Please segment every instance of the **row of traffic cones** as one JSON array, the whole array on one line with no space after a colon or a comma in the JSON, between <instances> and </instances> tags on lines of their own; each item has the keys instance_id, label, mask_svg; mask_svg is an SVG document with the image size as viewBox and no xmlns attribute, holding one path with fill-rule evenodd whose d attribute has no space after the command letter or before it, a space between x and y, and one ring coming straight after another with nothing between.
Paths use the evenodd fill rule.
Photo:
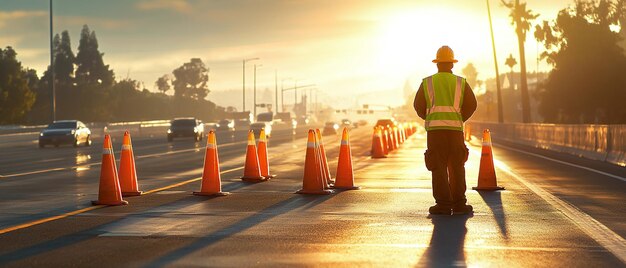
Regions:
<instances>
[{"instance_id":1,"label":"row of traffic cones","mask_svg":"<svg viewBox=\"0 0 626 268\"><path fill-rule=\"evenodd\" d=\"M105 135L104 140L98 200L91 202L95 205L124 205L129 203L122 198L129 196L137 196L143 194L138 189L137 177L133 152L130 134L127 130L124 134L120 162L119 175L116 167L115 158L112 146L110 135Z\"/></svg>"},{"instance_id":2,"label":"row of traffic cones","mask_svg":"<svg viewBox=\"0 0 626 268\"><path fill-rule=\"evenodd\" d=\"M388 127L378 126L374 127L374 131L372 137L371 158L386 158L389 153L390 152L398 148L401 144L405 142L407 138L414 134L416 132L416 128L415 124L402 124L397 127L393 127L387 126Z\"/></svg>"},{"instance_id":3,"label":"row of traffic cones","mask_svg":"<svg viewBox=\"0 0 626 268\"><path fill-rule=\"evenodd\" d=\"M310 128L308 135L302 188L295 193L302 194L330 194L335 191L332 189L351 190L361 189L354 185L354 179L351 150L350 145L348 128L343 129L336 175L336 179L332 180L329 170L328 163L322 140L322 136L319 129L314 130Z\"/></svg>"}]
</instances>

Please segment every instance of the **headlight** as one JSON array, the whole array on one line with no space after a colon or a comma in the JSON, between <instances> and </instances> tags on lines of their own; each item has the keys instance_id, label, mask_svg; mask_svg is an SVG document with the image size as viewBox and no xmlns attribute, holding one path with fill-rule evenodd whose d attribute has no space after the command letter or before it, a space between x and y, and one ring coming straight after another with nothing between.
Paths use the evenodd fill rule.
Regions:
<instances>
[{"instance_id":1,"label":"headlight","mask_svg":"<svg viewBox=\"0 0 626 268\"><path fill-rule=\"evenodd\" d=\"M44 136L44 133L42 132L38 135L40 136Z\"/></svg>"},{"instance_id":2,"label":"headlight","mask_svg":"<svg viewBox=\"0 0 626 268\"><path fill-rule=\"evenodd\" d=\"M198 133L198 129L196 128L194 128L194 133Z\"/></svg>"},{"instance_id":3,"label":"headlight","mask_svg":"<svg viewBox=\"0 0 626 268\"><path fill-rule=\"evenodd\" d=\"M167 134L171 134L172 133L171 129L167 129Z\"/></svg>"}]
</instances>

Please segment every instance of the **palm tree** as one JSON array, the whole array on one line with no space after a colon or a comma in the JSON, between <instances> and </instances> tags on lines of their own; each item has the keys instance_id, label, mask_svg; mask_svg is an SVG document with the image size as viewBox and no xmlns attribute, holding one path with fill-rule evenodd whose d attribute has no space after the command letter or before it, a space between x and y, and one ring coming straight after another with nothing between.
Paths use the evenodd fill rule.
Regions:
<instances>
[{"instance_id":1,"label":"palm tree","mask_svg":"<svg viewBox=\"0 0 626 268\"><path fill-rule=\"evenodd\" d=\"M509 83L511 87L512 89L513 87L512 77L513 73L513 68L517 63L516 59L514 58L512 54L510 54L510 56L506 59L505 64L506 65L510 68Z\"/></svg>"},{"instance_id":2,"label":"palm tree","mask_svg":"<svg viewBox=\"0 0 626 268\"><path fill-rule=\"evenodd\" d=\"M527 81L525 54L524 44L526 39L526 34L530 27L531 21L537 18L538 14L533 14L531 10L526 10L526 3L520 3L518 0L507 2L500 0L512 12L508 15L512 18L512 23L515 27L518 38L520 65L521 86L522 110L522 119L525 124L531 122L530 103Z\"/></svg>"}]
</instances>

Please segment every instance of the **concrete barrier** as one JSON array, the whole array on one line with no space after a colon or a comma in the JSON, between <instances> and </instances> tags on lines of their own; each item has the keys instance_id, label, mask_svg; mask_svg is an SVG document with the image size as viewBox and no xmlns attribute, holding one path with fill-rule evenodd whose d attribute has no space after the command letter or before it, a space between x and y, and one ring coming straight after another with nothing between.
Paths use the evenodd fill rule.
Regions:
<instances>
[{"instance_id":1,"label":"concrete barrier","mask_svg":"<svg viewBox=\"0 0 626 268\"><path fill-rule=\"evenodd\" d=\"M498 139L544 149L567 153L595 160L605 161L622 166L626 166L626 125L598 125L576 124L541 124L533 123L529 124L517 123L510 123L476 122L472 121L467 123L470 127L472 134L481 137L482 129L490 129L493 139L497 141Z\"/></svg>"}]
</instances>

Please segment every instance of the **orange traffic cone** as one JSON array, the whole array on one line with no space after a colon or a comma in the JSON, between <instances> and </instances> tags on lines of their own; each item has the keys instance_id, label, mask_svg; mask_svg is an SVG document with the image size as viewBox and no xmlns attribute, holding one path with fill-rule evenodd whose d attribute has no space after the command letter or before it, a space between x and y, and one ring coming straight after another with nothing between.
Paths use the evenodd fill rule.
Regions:
<instances>
[{"instance_id":1,"label":"orange traffic cone","mask_svg":"<svg viewBox=\"0 0 626 268\"><path fill-rule=\"evenodd\" d=\"M309 129L308 136L303 179L303 184L302 188L295 193L304 194L330 194L334 192L329 189L325 189L325 184L322 177L319 169L320 169L319 157L316 151L316 135L315 130Z\"/></svg>"},{"instance_id":2,"label":"orange traffic cone","mask_svg":"<svg viewBox=\"0 0 626 268\"><path fill-rule=\"evenodd\" d=\"M103 149L101 169L99 189L98 200L91 203L94 205L125 205L129 203L122 199L122 195L117 172L114 155L111 142L109 135L105 135Z\"/></svg>"},{"instance_id":3,"label":"orange traffic cone","mask_svg":"<svg viewBox=\"0 0 626 268\"><path fill-rule=\"evenodd\" d=\"M393 147L394 149L398 149L399 145L400 145L399 142L398 128L397 127L393 127L392 135L393 141Z\"/></svg>"},{"instance_id":4,"label":"orange traffic cone","mask_svg":"<svg viewBox=\"0 0 626 268\"><path fill-rule=\"evenodd\" d=\"M387 151L389 151L389 152L393 151L393 135L391 133L391 129L388 125L387 128Z\"/></svg>"},{"instance_id":5,"label":"orange traffic cone","mask_svg":"<svg viewBox=\"0 0 626 268\"><path fill-rule=\"evenodd\" d=\"M125 131L122 144L121 153L119 173L119 177L122 195L123 197L130 196L138 196L142 194L138 189L137 177L131 139L129 132Z\"/></svg>"},{"instance_id":6,"label":"orange traffic cone","mask_svg":"<svg viewBox=\"0 0 626 268\"><path fill-rule=\"evenodd\" d=\"M406 139L405 127L403 123L401 126L400 124L400 139L401 143L404 143Z\"/></svg>"},{"instance_id":7,"label":"orange traffic cone","mask_svg":"<svg viewBox=\"0 0 626 268\"><path fill-rule=\"evenodd\" d=\"M241 179L245 181L254 182L260 182L268 179L262 176L261 175L259 161L254 134L251 129L248 134L248 143L243 177Z\"/></svg>"},{"instance_id":8,"label":"orange traffic cone","mask_svg":"<svg viewBox=\"0 0 626 268\"><path fill-rule=\"evenodd\" d=\"M354 185L354 177L353 172L351 150L349 142L349 136L348 129L344 128L340 147L338 163L335 183L334 188L338 189L351 190L356 190L361 188Z\"/></svg>"},{"instance_id":9,"label":"orange traffic cone","mask_svg":"<svg viewBox=\"0 0 626 268\"><path fill-rule=\"evenodd\" d=\"M385 153L383 147L382 137L380 128L376 127L375 129L374 127L374 133L372 141L371 158L386 158Z\"/></svg>"},{"instance_id":10,"label":"orange traffic cone","mask_svg":"<svg viewBox=\"0 0 626 268\"><path fill-rule=\"evenodd\" d=\"M388 155L389 152L388 147L388 143L387 136L388 138L387 130L383 127L380 128L381 132L381 138L383 151L385 155Z\"/></svg>"},{"instance_id":11,"label":"orange traffic cone","mask_svg":"<svg viewBox=\"0 0 626 268\"><path fill-rule=\"evenodd\" d=\"M215 132L212 129L208 134L204 160L204 164L201 185L201 190L198 192L193 192L194 195L209 196L224 196L230 194L227 192L222 192L221 181L221 173L219 165L219 161L216 138Z\"/></svg>"},{"instance_id":12,"label":"orange traffic cone","mask_svg":"<svg viewBox=\"0 0 626 268\"><path fill-rule=\"evenodd\" d=\"M489 129L485 129L483 133L483 139L482 152L480 162L480 166L478 178L478 187L472 187L473 190L486 190L490 191L497 190L502 190L505 188L497 186L497 180L494 166L490 133Z\"/></svg>"},{"instance_id":13,"label":"orange traffic cone","mask_svg":"<svg viewBox=\"0 0 626 268\"><path fill-rule=\"evenodd\" d=\"M324 147L321 133L319 129L316 129L315 131L318 144L319 152L320 156L320 160L322 177L324 178L325 182L325 188L329 188L334 182L330 173L327 158Z\"/></svg>"},{"instance_id":14,"label":"orange traffic cone","mask_svg":"<svg viewBox=\"0 0 626 268\"><path fill-rule=\"evenodd\" d=\"M269 163L267 147L267 140L266 136L265 131L266 130L262 129L259 135L259 139L258 148L257 148L260 167L261 172L261 176L266 177L264 178L270 179L276 177L276 175L270 175L269 168Z\"/></svg>"}]
</instances>

